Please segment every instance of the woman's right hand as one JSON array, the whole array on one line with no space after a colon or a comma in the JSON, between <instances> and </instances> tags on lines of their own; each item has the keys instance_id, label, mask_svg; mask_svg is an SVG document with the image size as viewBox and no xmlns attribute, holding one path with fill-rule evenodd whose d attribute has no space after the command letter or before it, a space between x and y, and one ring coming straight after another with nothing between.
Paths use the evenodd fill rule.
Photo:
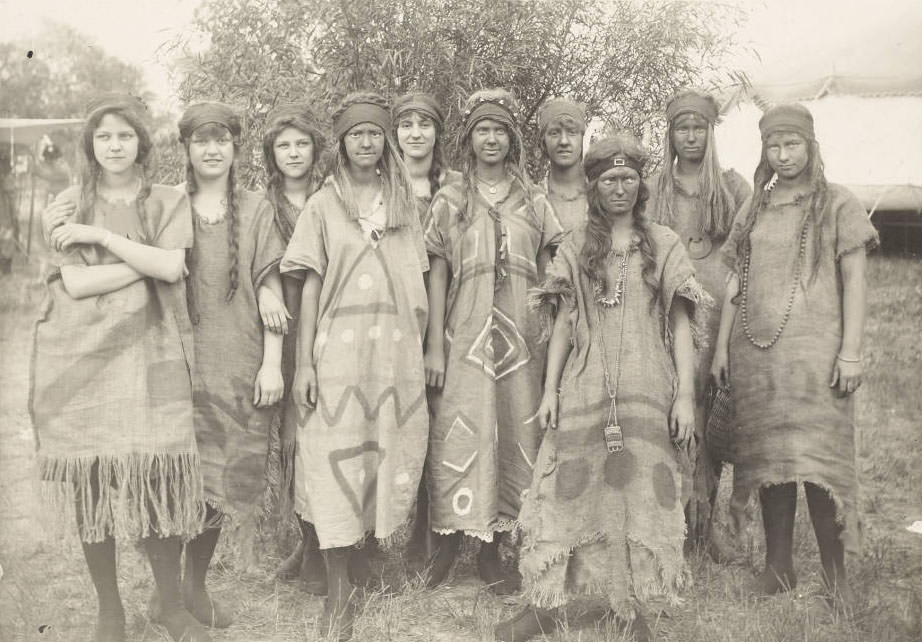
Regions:
<instances>
[{"instance_id":1,"label":"woman's right hand","mask_svg":"<svg viewBox=\"0 0 922 642\"><path fill-rule=\"evenodd\" d=\"M75 202L65 199L53 201L41 214L43 237L48 242L54 229L67 222L69 218L75 214L77 207Z\"/></svg>"},{"instance_id":2,"label":"woman's right hand","mask_svg":"<svg viewBox=\"0 0 922 642\"><path fill-rule=\"evenodd\" d=\"M712 379L716 385L722 388L729 386L729 361L727 349L718 347L715 351L711 366L710 373Z\"/></svg>"},{"instance_id":3,"label":"woman's right hand","mask_svg":"<svg viewBox=\"0 0 922 642\"><path fill-rule=\"evenodd\" d=\"M445 359L444 350L439 347L433 347L426 350L424 357L425 381L427 386L435 388L442 388L444 384L445 364Z\"/></svg>"},{"instance_id":4,"label":"woman's right hand","mask_svg":"<svg viewBox=\"0 0 922 642\"><path fill-rule=\"evenodd\" d=\"M544 431L549 427L555 430L557 429L558 408L559 399L555 390L546 390L543 396L537 412L538 421Z\"/></svg>"},{"instance_id":5,"label":"woman's right hand","mask_svg":"<svg viewBox=\"0 0 922 642\"><path fill-rule=\"evenodd\" d=\"M299 408L308 410L312 410L316 407L318 395L316 369L311 365L296 368L292 386L292 393L294 401Z\"/></svg>"}]
</instances>

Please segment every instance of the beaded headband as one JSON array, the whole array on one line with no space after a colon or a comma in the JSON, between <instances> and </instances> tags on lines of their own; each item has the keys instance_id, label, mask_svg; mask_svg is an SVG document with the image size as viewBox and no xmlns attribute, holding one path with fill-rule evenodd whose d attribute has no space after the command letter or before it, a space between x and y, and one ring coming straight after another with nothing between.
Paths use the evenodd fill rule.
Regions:
<instances>
[{"instance_id":1,"label":"beaded headband","mask_svg":"<svg viewBox=\"0 0 922 642\"><path fill-rule=\"evenodd\" d=\"M515 127L519 116L518 112L514 110L513 105L504 98L492 98L480 97L476 105L464 111L462 115L462 121L464 125L463 132L464 136L468 135L476 124L480 121L488 118L501 123L511 128Z\"/></svg>"}]
</instances>

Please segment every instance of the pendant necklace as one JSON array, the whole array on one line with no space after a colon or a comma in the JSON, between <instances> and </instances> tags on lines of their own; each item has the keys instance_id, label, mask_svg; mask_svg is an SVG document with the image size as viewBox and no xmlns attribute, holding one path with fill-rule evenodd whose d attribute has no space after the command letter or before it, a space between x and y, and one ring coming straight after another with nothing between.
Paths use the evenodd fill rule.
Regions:
<instances>
[{"instance_id":1,"label":"pendant necklace","mask_svg":"<svg viewBox=\"0 0 922 642\"><path fill-rule=\"evenodd\" d=\"M626 271L626 264L632 248L628 247L622 260L622 265L617 304L622 304L620 310L619 344L615 357L615 374L610 373L608 362L608 356L603 334L603 328L602 309L609 306L597 301L596 311L597 317L597 333L603 370L603 375L606 392L610 399L610 403L608 417L602 431L607 450L611 454L621 453L624 449L623 433L617 417L617 391L620 375L621 357L624 335L625 308L623 304L626 291L626 279L622 278Z\"/></svg>"},{"instance_id":2,"label":"pendant necklace","mask_svg":"<svg viewBox=\"0 0 922 642\"><path fill-rule=\"evenodd\" d=\"M493 182L487 181L475 173L475 176L478 181L486 186L489 194L493 195L497 194L498 190L498 186L505 180L505 176Z\"/></svg>"}]
</instances>

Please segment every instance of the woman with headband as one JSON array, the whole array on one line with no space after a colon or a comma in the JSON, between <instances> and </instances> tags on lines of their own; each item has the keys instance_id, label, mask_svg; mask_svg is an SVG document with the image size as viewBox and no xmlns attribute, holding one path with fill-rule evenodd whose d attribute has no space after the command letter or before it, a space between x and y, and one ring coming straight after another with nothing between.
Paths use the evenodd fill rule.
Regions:
<instances>
[{"instance_id":1,"label":"woman with headband","mask_svg":"<svg viewBox=\"0 0 922 642\"><path fill-rule=\"evenodd\" d=\"M267 114L262 144L263 160L267 175L266 199L271 203L275 217L275 225L286 247L290 240L296 224L310 195L319 187L319 160L325 146L325 139L309 106L300 102L278 105ZM302 281L286 276L282 280L284 303L275 299L270 288L259 288L259 308L264 325L284 335L282 366L286 390L280 415L281 476L280 491L282 510L287 514L293 500L295 441L297 429L297 409L290 392L295 366L297 347L297 320L300 304ZM307 592L323 595L326 591L326 574L313 525L302 521L301 539L293 552L279 567L276 574L283 579L300 578Z\"/></svg>"},{"instance_id":2,"label":"woman with headband","mask_svg":"<svg viewBox=\"0 0 922 642\"><path fill-rule=\"evenodd\" d=\"M425 238L432 266L429 285L430 319L426 344L426 384L442 391L431 433L427 470L432 530L438 534L436 555L431 571L430 586L443 582L456 555L462 532L482 540L477 566L481 577L498 594L515 591L518 580L504 571L497 550L501 534L515 529L524 490L529 486L541 434L535 413L540 399L544 352L539 348L537 323L527 311L527 289L535 285L548 259L550 248L562 238L562 229L545 195L529 181L525 172L517 102L511 93L500 88L475 92L464 106L459 148L464 152L464 180L444 186L432 201Z\"/></svg>"},{"instance_id":3,"label":"woman with headband","mask_svg":"<svg viewBox=\"0 0 922 642\"><path fill-rule=\"evenodd\" d=\"M253 564L253 541L267 483L265 471L273 408L283 395L281 364L282 336L263 326L257 304L257 289L264 284L272 288L280 301L282 296L277 265L285 248L275 225L273 210L261 195L237 188L236 178L241 129L240 120L231 107L214 101L188 106L179 122L180 139L187 153L185 190L189 193L193 211L194 241L189 261L188 304L193 325L195 352L194 385L195 426L204 479L207 510L205 530L187 542L183 588L186 607L201 623L219 628L229 626L232 620L231 611L213 600L204 584L226 516L231 519L245 568ZM157 604L152 605L153 619L157 619Z\"/></svg>"},{"instance_id":4,"label":"woman with headband","mask_svg":"<svg viewBox=\"0 0 922 642\"><path fill-rule=\"evenodd\" d=\"M667 130L664 143L663 170L648 181L652 188L648 210L652 219L673 229L685 245L700 281L719 306L723 301L728 271L719 251L729 232L733 217L752 192L743 177L733 170L723 170L718 162L715 129L719 116L717 101L710 95L690 88L678 92L666 105ZM734 556L733 544L720 536L722 531L712 527L712 518L723 461L728 459L730 446L716 431L706 435L712 404L716 412L728 403L728 390L712 389L709 369L720 320L719 309L709 317L707 331L708 347L704 348L696 365L696 431L698 448L695 454L691 495L687 509L688 543L705 547L715 560L726 560ZM729 433L730 425L723 428Z\"/></svg>"},{"instance_id":5,"label":"woman with headband","mask_svg":"<svg viewBox=\"0 0 922 642\"><path fill-rule=\"evenodd\" d=\"M682 242L670 229L648 221L645 210L648 193L641 176L648 154L632 136L621 135L594 142L583 162L588 182L588 220L563 241L541 287L531 290L531 306L539 313L548 343L546 380L536 419L547 431L535 462L534 479L520 513L523 535L520 561L525 597L533 604L496 628L496 640L520 642L555 627L554 609L581 595L603 595L618 626L629 628L637 642L651 639L645 615L650 608L676 602L678 590L687 582L687 572L683 556L684 526L679 458L690 443L694 425L694 336L699 314L711 301L697 280Z\"/></svg>"},{"instance_id":6,"label":"woman with headband","mask_svg":"<svg viewBox=\"0 0 922 642\"><path fill-rule=\"evenodd\" d=\"M352 634L353 610L349 563L356 546L371 532L379 540L391 540L408 521L415 499L425 457L429 421L425 396L422 345L427 313L423 274L429 269L412 190L390 133L392 125L386 101L375 93L349 94L333 113L334 148L330 176L310 199L296 226L280 269L303 280L298 358L292 393L299 410L295 466L295 510L301 519L314 525L326 563L328 591L320 633L346 639Z\"/></svg>"},{"instance_id":7,"label":"woman with headband","mask_svg":"<svg viewBox=\"0 0 922 642\"><path fill-rule=\"evenodd\" d=\"M125 615L118 589L115 537L140 540L149 557L163 611L161 620L174 640L208 642L209 636L183 606L180 588L181 539L199 532L202 516L202 484L193 428L191 366L192 336L184 297L185 253L193 239L189 199L181 190L151 183L153 149L150 120L145 106L130 94L104 94L89 106L81 146L87 162L81 186L64 190L42 215L56 267L47 281L46 306L36 326L30 410L37 439L39 468L62 505L74 500L80 539L99 603L95 642L125 642Z\"/></svg>"},{"instance_id":8,"label":"woman with headband","mask_svg":"<svg viewBox=\"0 0 922 642\"><path fill-rule=\"evenodd\" d=\"M866 311L866 252L879 241L863 207L849 191L826 180L811 113L799 104L782 104L767 110L759 121L763 152L754 176L755 195L738 213L723 253L734 272L728 284L711 373L721 385L731 384L738 434L735 444L735 485L749 492L759 490L766 541L766 565L756 584L757 593L771 594L793 588L797 584L791 555L798 482L804 482L807 502L820 553L823 575L832 600L850 597L845 570L845 549L855 549L858 537L854 396L862 377L861 345Z\"/></svg>"},{"instance_id":9,"label":"woman with headband","mask_svg":"<svg viewBox=\"0 0 922 642\"><path fill-rule=\"evenodd\" d=\"M541 147L551 166L543 186L552 205L564 229L568 231L580 226L586 219L587 204L586 193L586 179L582 164L583 148L583 139L586 130L587 120L584 106L567 98L551 98L543 103L537 112L537 116Z\"/></svg>"}]
</instances>

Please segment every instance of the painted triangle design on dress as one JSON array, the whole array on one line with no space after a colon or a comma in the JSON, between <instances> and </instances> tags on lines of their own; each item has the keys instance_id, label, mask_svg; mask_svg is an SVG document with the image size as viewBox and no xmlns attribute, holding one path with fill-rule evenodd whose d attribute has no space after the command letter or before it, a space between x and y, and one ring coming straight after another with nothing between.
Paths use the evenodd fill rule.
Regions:
<instances>
[{"instance_id":1,"label":"painted triangle design on dress","mask_svg":"<svg viewBox=\"0 0 922 642\"><path fill-rule=\"evenodd\" d=\"M484 324L464 358L467 362L476 366L497 381L510 374L529 362L531 357L526 341L512 319L498 308L493 307L491 316L485 319Z\"/></svg>"},{"instance_id":2,"label":"painted triangle design on dress","mask_svg":"<svg viewBox=\"0 0 922 642\"><path fill-rule=\"evenodd\" d=\"M367 245L347 272L338 296L332 305L331 318L367 314L384 315L398 315L398 309L393 279L380 247L376 248Z\"/></svg>"}]
</instances>

